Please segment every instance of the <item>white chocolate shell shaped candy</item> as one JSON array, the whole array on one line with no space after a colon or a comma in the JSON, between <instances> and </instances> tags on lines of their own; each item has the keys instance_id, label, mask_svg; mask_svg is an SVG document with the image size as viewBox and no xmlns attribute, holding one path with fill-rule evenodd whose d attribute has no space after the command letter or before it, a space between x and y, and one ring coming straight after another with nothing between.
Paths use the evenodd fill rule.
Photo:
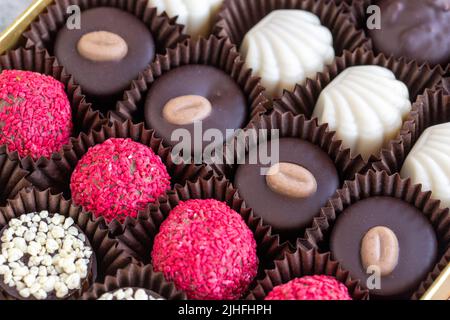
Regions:
<instances>
[{"instance_id":1,"label":"white chocolate shell shaped candy","mask_svg":"<svg viewBox=\"0 0 450 320\"><path fill-rule=\"evenodd\" d=\"M380 66L367 65L350 67L341 72L321 93L314 109L313 117L317 117L320 124L328 123L330 130L336 131L337 139L342 140L344 147L350 148L353 156L360 154L367 160L372 155L376 155L380 150L384 146L399 133L404 120L411 109L411 105L408 88L405 84L397 79L392 71Z\"/></svg>"},{"instance_id":2,"label":"white chocolate shell shaped candy","mask_svg":"<svg viewBox=\"0 0 450 320\"><path fill-rule=\"evenodd\" d=\"M265 17L245 35L240 51L246 62L246 67L251 68L256 76L261 77L262 84L273 97L281 97L283 89L293 90L296 84L303 84L308 77L312 77L318 72L323 71L324 67L332 62L335 56L332 34L329 29L321 25L319 18L311 12L291 9L292 10L275 10Z\"/></svg>"},{"instance_id":3,"label":"white chocolate shell shaped candy","mask_svg":"<svg viewBox=\"0 0 450 320\"><path fill-rule=\"evenodd\" d=\"M441 200L441 207L450 207L450 122L445 124L437 125L429 128L424 131L417 142L414 146L404 162L401 172L401 176L405 178L411 178L413 183L418 184L422 184L423 191L432 191L432 197Z\"/></svg>"},{"instance_id":4,"label":"white chocolate shell shaped candy","mask_svg":"<svg viewBox=\"0 0 450 320\"><path fill-rule=\"evenodd\" d=\"M178 16L177 23L185 25L185 32L195 38L201 36L207 36L210 30L213 20L219 9L223 1L224 0L149 0L149 7L156 7L159 14L165 11L170 17Z\"/></svg>"}]
</instances>

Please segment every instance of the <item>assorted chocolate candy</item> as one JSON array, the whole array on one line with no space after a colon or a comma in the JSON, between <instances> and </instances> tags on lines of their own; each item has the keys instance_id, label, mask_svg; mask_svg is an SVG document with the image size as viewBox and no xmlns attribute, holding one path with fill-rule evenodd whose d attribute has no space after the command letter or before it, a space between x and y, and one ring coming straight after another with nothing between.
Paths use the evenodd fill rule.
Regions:
<instances>
[{"instance_id":1,"label":"assorted chocolate candy","mask_svg":"<svg viewBox=\"0 0 450 320\"><path fill-rule=\"evenodd\" d=\"M10 199L26 186L24 176L37 188L22 190L19 196L0 209L6 220L0 234L0 298L23 300L68 299L124 300L209 299L319 300L406 299L417 296L419 288L431 286L424 280L437 277L435 266L448 255L450 222L448 184L450 118L445 110L450 107L450 99L443 88L450 58L450 39L445 32L450 26L450 2L446 0L393 0L341 2L321 0L278 1L274 0L234 0L176 1L130 0L127 7L112 0L99 4L94 0L83 2L79 27L71 28L58 12L66 12L67 1L56 1L51 10L41 15L25 34L28 48L9 52L0 63L0 143L10 162L19 160L21 169L1 164L0 181L8 187ZM279 129L277 162L269 164L249 161L253 146L246 145L243 165L177 163L171 152L180 141L176 133L179 128L196 138L199 123L203 132L214 128L223 138L213 141L214 148L231 141L235 129ZM368 4L378 5L382 16L379 30L358 24ZM54 199L47 187L71 197L73 204ZM201 146L191 140L192 151L204 151L211 141L202 141ZM39 68L40 64L33 62L52 61L53 70ZM114 246L115 258L110 267L107 253ZM45 204L43 208L22 212L36 203ZM83 95L100 112L92 112Z\"/></svg>"}]
</instances>

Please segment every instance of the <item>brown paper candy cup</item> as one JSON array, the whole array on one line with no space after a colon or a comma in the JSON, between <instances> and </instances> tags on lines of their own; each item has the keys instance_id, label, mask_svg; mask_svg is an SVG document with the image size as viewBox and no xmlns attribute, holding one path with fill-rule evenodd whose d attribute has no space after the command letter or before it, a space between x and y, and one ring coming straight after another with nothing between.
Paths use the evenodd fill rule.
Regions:
<instances>
[{"instance_id":1,"label":"brown paper candy cup","mask_svg":"<svg viewBox=\"0 0 450 320\"><path fill-rule=\"evenodd\" d=\"M26 47L34 46L47 49L53 56L54 41L59 30L64 27L70 14L67 13L67 8L72 5L78 5L82 11L97 7L114 7L130 13L135 16L147 26L156 41L156 54L164 54L167 48L173 47L178 43L183 42L189 37L182 33L183 27L175 23L176 18L169 19L165 13L158 16L156 8L148 8L148 0L129 0L125 1L113 0L56 0L54 4L49 6L44 13L40 14L36 21L32 23L30 27L23 35L26 40ZM104 101L99 101L94 107L104 109ZM118 98L112 97L112 101Z\"/></svg>"},{"instance_id":2,"label":"brown paper candy cup","mask_svg":"<svg viewBox=\"0 0 450 320\"><path fill-rule=\"evenodd\" d=\"M258 132L261 130L267 130L267 139L269 142L272 138L271 130L278 130L278 138L295 138L309 142L317 146L327 154L333 162L339 175L341 187L345 180L353 178L356 174L364 171L368 169L368 164L359 156L354 158L350 157L350 149L342 149L341 142L335 139L335 133L328 130L328 126L326 124L318 126L316 119L310 120L306 119L304 115L294 115L289 112L281 113L277 111L273 111L269 114L254 118L245 130ZM226 171L233 181L238 165L229 165ZM242 159L242 155L236 153L240 148L236 144L235 139L234 156L234 163L240 163L237 159ZM247 139L245 149L247 151L255 147L253 140L251 146ZM266 140L260 141L259 134L257 137L256 146L266 143ZM288 240L292 242L296 238L285 237L281 237L282 241ZM295 237L302 235L305 230L298 230L298 234ZM260 216L258 211L254 211L255 216Z\"/></svg>"},{"instance_id":3,"label":"brown paper candy cup","mask_svg":"<svg viewBox=\"0 0 450 320\"><path fill-rule=\"evenodd\" d=\"M238 197L237 191L228 180L223 177L219 178L214 177L210 179L199 179L194 182L188 182L184 185L176 185L173 190L168 192L156 202L148 207L148 210L139 214L136 219L128 218L122 227L116 223L110 227L112 234L116 236L120 243L122 249L126 251L133 257L146 264L151 263L151 253L154 239L157 234L162 223L173 209L182 201L186 201L190 199L214 199L225 202L227 205L240 214L254 235L257 245L257 252L259 260L259 269L270 268L273 264L273 260L282 257L284 253L288 248L287 244L280 245L279 238L271 234L271 228L263 223L262 219L255 217L251 209L246 207L244 201Z\"/></svg>"},{"instance_id":4,"label":"brown paper candy cup","mask_svg":"<svg viewBox=\"0 0 450 320\"><path fill-rule=\"evenodd\" d=\"M43 166L31 173L28 179L30 181L41 190L49 188L56 193L61 192L68 196L70 195L70 177L78 162L86 153L90 147L102 143L111 138L129 138L136 142L140 143L149 147L161 158L167 169L171 177L171 184L182 183L188 180L194 180L200 177L209 177L215 174L214 170L206 165L184 164L176 164L172 155L171 148L163 146L162 140L155 137L154 131L145 129L143 124L132 124L130 120L122 123L118 122L108 125L104 125L98 130L92 131L88 134L83 133L76 139L72 140L71 148L67 148L59 158L55 158L48 162Z\"/></svg>"},{"instance_id":5,"label":"brown paper candy cup","mask_svg":"<svg viewBox=\"0 0 450 320\"><path fill-rule=\"evenodd\" d=\"M414 294L412 297L412 300L419 300L434 283L435 281L444 270L450 263L450 248L449 248L442 258L437 264L434 269L430 272L426 278L420 285L418 289ZM450 292L449 294L449 299L450 297Z\"/></svg>"},{"instance_id":6,"label":"brown paper candy cup","mask_svg":"<svg viewBox=\"0 0 450 320\"><path fill-rule=\"evenodd\" d=\"M119 269L124 268L134 261L129 255L124 253L118 246L117 240L111 239L108 234L108 230L105 222L102 218L94 219L92 214L84 211L70 201L64 199L61 194L57 195L53 195L48 190L40 192L33 188L27 188L20 191L15 199L9 200L6 206L0 208L0 227L3 228L12 219L18 217L23 214L46 210L52 213L58 213L72 218L77 226L81 229L88 239L96 258L92 266L90 284L94 281L102 281L106 275L114 274ZM84 288L70 298L77 298L88 288Z\"/></svg>"},{"instance_id":7,"label":"brown paper candy cup","mask_svg":"<svg viewBox=\"0 0 450 320\"><path fill-rule=\"evenodd\" d=\"M326 68L322 73L318 73L315 79L307 79L304 85L297 85L292 92L286 90L281 99L274 101L274 109L283 112L291 112L295 114L305 114L308 118L312 116L315 106L323 89L329 84L344 70L349 67L361 65L377 65L389 69L395 74L396 78L404 83L408 87L411 101L413 104L419 95L423 93L428 88L434 88L441 82L443 71L439 66L432 68L426 64L420 65L414 62L408 62L403 59L398 60L391 57L387 57L381 54L375 56L373 52L359 49L353 52L345 51L343 55L336 59L334 63ZM369 162L377 161L380 152L369 158Z\"/></svg>"},{"instance_id":8,"label":"brown paper candy cup","mask_svg":"<svg viewBox=\"0 0 450 320\"><path fill-rule=\"evenodd\" d=\"M269 107L269 102L264 93L265 89L261 85L258 78L251 76L251 70L245 68L243 59L228 39L219 39L211 35L208 39L200 38L197 40L189 40L185 43L179 44L173 49L169 49L165 55L158 56L155 61L150 67L139 75L138 79L132 82L131 89L126 91L124 95L124 100L117 103L116 110L110 114L111 120L133 120L135 123L144 121L144 106L148 90L157 79L168 72L181 66L198 64L213 66L223 71L232 77L242 90L246 97L249 110L249 119L257 115L266 112Z\"/></svg>"},{"instance_id":9,"label":"brown paper candy cup","mask_svg":"<svg viewBox=\"0 0 450 320\"><path fill-rule=\"evenodd\" d=\"M385 172L377 172L370 170L367 174L363 175L358 174L354 180L345 182L343 188L336 193L321 210L320 214L314 219L312 227L307 229L305 233L304 239L299 240L299 245L315 248L319 247L324 250L328 250L329 237L336 220L345 209L357 202L364 199L377 196L385 196L399 199L413 206L423 213L435 230L439 246L439 254L443 255L450 245L450 216L449 209L442 209L439 205L439 201L431 198L431 192L423 192L420 185L414 185L410 179L403 179L397 174L393 175L389 175Z\"/></svg>"},{"instance_id":10,"label":"brown paper candy cup","mask_svg":"<svg viewBox=\"0 0 450 320\"><path fill-rule=\"evenodd\" d=\"M16 50L10 51L0 57L0 73L4 70L10 69L30 71L48 75L63 83L72 109L72 120L74 127L71 140L82 132L87 133L94 129L100 128L107 120L102 118L98 112L93 111L90 104L86 103L85 98L81 91L80 87L74 83L72 76L66 74L64 68L58 65L55 58L49 56L46 50L32 48L28 49L21 48ZM20 161L23 168L32 172L41 166L45 166L50 160L60 157L64 150L70 148L71 141L69 141L62 149L52 154L50 159L43 157L37 160L33 160L30 156L24 157L20 157L16 151L10 152L5 144L0 146L0 153L6 153L11 159Z\"/></svg>"},{"instance_id":11,"label":"brown paper candy cup","mask_svg":"<svg viewBox=\"0 0 450 320\"><path fill-rule=\"evenodd\" d=\"M124 269L118 270L114 276L107 276L103 283L94 284L81 298L83 300L96 300L101 297L104 293L112 292L121 288L140 288L152 291L158 294L168 300L184 300L187 298L185 293L176 289L174 283L166 281L162 273L153 271L152 265L141 266L136 264L133 264Z\"/></svg>"},{"instance_id":12,"label":"brown paper candy cup","mask_svg":"<svg viewBox=\"0 0 450 320\"><path fill-rule=\"evenodd\" d=\"M412 110L405 121L403 125L398 138L390 142L389 146L381 151L379 161L373 163L373 168L379 171L383 170L391 174L400 172L404 162L415 143L417 142L423 132L429 127L450 121L450 96L445 94L442 90L426 90L424 94L418 97L417 101L412 105Z\"/></svg>"},{"instance_id":13,"label":"brown paper candy cup","mask_svg":"<svg viewBox=\"0 0 450 320\"><path fill-rule=\"evenodd\" d=\"M319 0L226 0L223 5L218 15L216 23L213 30L214 34L220 37L229 37L234 44L240 46L246 33L264 17L272 11L282 9L297 9L311 12L318 16L322 24L330 30L333 36L333 44L336 54L339 55L345 50L354 50L357 48L362 47L368 50L371 49L371 43L362 31L356 29L351 16L346 10L347 6L343 4L337 4L332 1Z\"/></svg>"},{"instance_id":14,"label":"brown paper candy cup","mask_svg":"<svg viewBox=\"0 0 450 320\"><path fill-rule=\"evenodd\" d=\"M31 183L25 178L28 176L29 172L21 168L20 163L16 161L10 159L7 154L0 154L0 206L4 206L7 200L16 196L19 191L24 188L31 186Z\"/></svg>"},{"instance_id":15,"label":"brown paper candy cup","mask_svg":"<svg viewBox=\"0 0 450 320\"><path fill-rule=\"evenodd\" d=\"M322 72L317 74L315 79L307 79L306 83L301 86L297 85L293 92L286 92L281 99L274 102L274 110L284 111L289 111L295 114L302 114L311 117L320 94L325 87L329 84L343 71L349 67L363 65L376 65L389 69L395 74L396 78L406 84L409 90L411 102L414 103L418 96L424 92L426 88L433 88L439 84L442 78L443 70L439 67L432 68L426 64L420 65L414 62L408 62L403 59L398 60L391 57L387 57L381 54L376 55L372 52L359 49L353 52L345 51L342 56L338 57L333 64L329 66Z\"/></svg>"},{"instance_id":16,"label":"brown paper candy cup","mask_svg":"<svg viewBox=\"0 0 450 320\"><path fill-rule=\"evenodd\" d=\"M342 269L339 263L332 260L329 253L320 253L312 248L308 250L301 248L297 248L295 252L287 253L284 258L276 261L274 269L265 270L263 276L257 280L247 296L245 300L264 300L267 295L277 286L284 284L296 278L300 278L305 276L318 275L324 275L331 276L335 278L346 286L352 299L357 300L367 300L369 295L366 289L361 288L358 281L354 280L349 276L349 272Z\"/></svg>"}]
</instances>

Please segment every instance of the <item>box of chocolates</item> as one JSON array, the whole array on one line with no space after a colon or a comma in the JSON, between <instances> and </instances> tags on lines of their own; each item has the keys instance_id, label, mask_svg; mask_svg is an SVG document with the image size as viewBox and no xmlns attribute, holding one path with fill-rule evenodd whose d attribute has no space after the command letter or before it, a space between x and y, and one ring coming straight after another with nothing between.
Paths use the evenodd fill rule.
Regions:
<instances>
[{"instance_id":1,"label":"box of chocolates","mask_svg":"<svg viewBox=\"0 0 450 320\"><path fill-rule=\"evenodd\" d=\"M0 37L0 299L7 300L450 300L450 86L450 1L446 0L127 0L37 0Z\"/></svg>"}]
</instances>

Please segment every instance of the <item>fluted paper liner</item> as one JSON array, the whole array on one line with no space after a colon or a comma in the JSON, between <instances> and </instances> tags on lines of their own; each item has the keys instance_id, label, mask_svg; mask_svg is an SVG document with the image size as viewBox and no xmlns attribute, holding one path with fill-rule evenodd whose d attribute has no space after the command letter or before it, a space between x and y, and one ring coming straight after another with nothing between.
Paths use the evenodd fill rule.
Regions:
<instances>
[{"instance_id":1,"label":"fluted paper liner","mask_svg":"<svg viewBox=\"0 0 450 320\"><path fill-rule=\"evenodd\" d=\"M101 297L104 293L112 292L121 288L126 288L130 287L135 288L140 288L150 290L158 294L168 300L185 300L187 298L185 293L176 289L175 285L171 282L166 281L162 273L153 271L153 266L151 265L142 266L135 264L133 264L124 269L118 270L114 276L107 276L102 284L99 283L95 284L83 295L81 299L86 300L96 300Z\"/></svg>"},{"instance_id":2,"label":"fluted paper liner","mask_svg":"<svg viewBox=\"0 0 450 320\"><path fill-rule=\"evenodd\" d=\"M401 171L403 164L414 145L418 140L423 132L429 127L443 123L450 122L450 96L445 94L442 90L426 90L424 94L418 97L417 101L413 105L411 111L403 125L398 138L394 140L385 148L381 151L379 161L373 163L373 168L379 171L383 170L392 174Z\"/></svg>"},{"instance_id":3,"label":"fluted paper liner","mask_svg":"<svg viewBox=\"0 0 450 320\"><path fill-rule=\"evenodd\" d=\"M347 6L344 4L337 4L331 1L321 0L225 0L225 1L218 15L216 23L213 29L213 33L220 37L229 37L234 44L240 46L246 33L264 17L272 11L282 9L297 9L311 12L318 16L322 24L330 30L333 36L333 46L337 55L339 55L345 50L354 50L361 47L367 50L371 49L371 42L365 35L363 31L356 29L351 14L346 10Z\"/></svg>"},{"instance_id":4,"label":"fluted paper liner","mask_svg":"<svg viewBox=\"0 0 450 320\"><path fill-rule=\"evenodd\" d=\"M84 212L79 206L75 206L72 202L64 199L61 194L57 195L50 194L49 190L43 191L38 191L33 188L26 188L19 192L16 198L9 200L6 206L0 208L0 228L3 228L11 219L27 213L38 212L46 210L52 213L58 213L72 218L77 226L81 229L88 239L95 255L92 271L92 281L102 281L106 275L114 275L118 269L127 267L131 263L136 261L118 247L118 241L109 237L107 226L103 218L94 218L91 213ZM78 298L83 292L79 292L70 298Z\"/></svg>"},{"instance_id":5,"label":"fluted paper liner","mask_svg":"<svg viewBox=\"0 0 450 320\"><path fill-rule=\"evenodd\" d=\"M425 280L421 283L418 289L414 294L412 297L412 300L419 300L434 283L435 281L444 270L450 263L450 248L449 248L442 258L428 275ZM449 294L449 299L450 297L450 292Z\"/></svg>"},{"instance_id":6,"label":"fluted paper liner","mask_svg":"<svg viewBox=\"0 0 450 320\"><path fill-rule=\"evenodd\" d=\"M97 7L113 7L127 12L133 15L145 24L150 31L155 41L155 46L156 54L164 54L167 48L173 47L178 43L185 41L189 36L182 34L183 26L175 23L176 18L171 19L164 13L158 16L156 7L148 8L148 0L56 0L55 3L47 7L46 11L40 14L37 19L23 35L26 40L26 47L30 47L34 46L47 49L50 54L54 54L53 49L56 36L59 30L65 26L68 17L67 8L72 5L77 5L83 11ZM89 98L88 101L93 100L95 108L105 112L113 106L122 95L120 92L119 96L111 96L110 101L98 100Z\"/></svg>"},{"instance_id":7,"label":"fluted paper liner","mask_svg":"<svg viewBox=\"0 0 450 320\"><path fill-rule=\"evenodd\" d=\"M7 154L0 154L0 206L4 206L7 200L16 196L19 191L24 188L31 186L31 183L26 179L29 173L29 172L21 168L20 163L14 160L11 160Z\"/></svg>"},{"instance_id":8,"label":"fluted paper liner","mask_svg":"<svg viewBox=\"0 0 450 320\"><path fill-rule=\"evenodd\" d=\"M329 84L343 71L349 67L361 65L377 65L389 69L395 74L396 78L404 83L408 88L411 102L414 103L419 95L421 95L428 88L434 88L441 83L443 72L442 68L439 66L432 68L425 64L420 65L414 62L408 62L403 59L398 60L391 57L387 57L381 54L377 55L370 51L359 49L353 52L345 51L343 55L337 58L333 64L329 66L322 72L317 74L314 79L307 79L304 85L297 85L293 91L285 91L282 97L274 102L274 109L283 112L291 112L295 114L305 114L309 119L312 115L316 104L323 89ZM369 162L373 162L379 159L380 152L369 157Z\"/></svg>"},{"instance_id":9,"label":"fluted paper liner","mask_svg":"<svg viewBox=\"0 0 450 320\"><path fill-rule=\"evenodd\" d=\"M179 44L173 49L169 49L165 55L161 55L156 58L155 62L151 64L149 68L140 74L137 80L133 81L130 89L125 92L123 101L118 102L116 108L116 112L111 113L112 120L126 120L130 119L136 122L140 122L144 120L144 106L147 93L153 82L166 73L180 66L197 64L213 66L223 71L233 78L242 90L246 97L249 110L249 118L265 112L270 107L268 100L264 94L265 90L261 85L259 79L251 75L251 70L245 68L243 59L228 39L219 39L211 35L208 39L200 38L197 40L189 40L185 43Z\"/></svg>"},{"instance_id":10,"label":"fluted paper liner","mask_svg":"<svg viewBox=\"0 0 450 320\"><path fill-rule=\"evenodd\" d=\"M175 164L172 155L171 148L164 146L161 139L155 137L154 131L145 129L143 124L134 124L130 121L124 122L115 122L111 124L102 126L99 130L94 130L87 134L83 133L76 139L72 140L71 148L66 149L62 155L58 158L53 159L44 166L30 174L28 178L33 184L42 190L49 188L54 192L61 192L68 196L70 195L70 177L78 162L88 150L92 146L102 143L110 138L129 138L135 141L151 148L162 160L171 178L172 185L176 183L181 183L187 180L194 180L198 177L209 177L215 174L214 170L206 165L184 164Z\"/></svg>"},{"instance_id":11,"label":"fluted paper liner","mask_svg":"<svg viewBox=\"0 0 450 320\"><path fill-rule=\"evenodd\" d=\"M329 130L327 124L319 125L315 119L309 120L303 115L295 115L289 112L282 113L277 111L272 111L270 114L261 116L256 118L247 126L246 130L258 130L267 129L269 135L268 139L270 139L270 130L275 129L279 130L279 138L285 138L290 137L308 141L317 146L327 153L334 163L342 181L353 178L355 174L364 171L367 167L367 163L363 160L361 156L351 157L349 149L343 149L341 141L335 139L335 133ZM250 147L247 144L246 149Z\"/></svg>"},{"instance_id":12,"label":"fluted paper liner","mask_svg":"<svg viewBox=\"0 0 450 320\"><path fill-rule=\"evenodd\" d=\"M85 98L81 91L80 87L74 83L73 78L65 72L64 68L58 65L54 57L50 57L47 51L33 48L29 49L19 48L8 52L4 55L0 56L0 73L4 70L10 69L32 71L51 76L57 80L64 84L66 93L70 103L72 111L72 121L74 126L71 140L60 150L52 154L50 158L41 157L37 160L33 160L30 156L20 157L17 151L10 152L6 145L0 145L0 153L7 153L10 158L19 161L24 168L32 172L41 166L43 166L52 159L58 158L65 149L70 148L71 141L81 132L87 133L94 129L98 129L107 122L103 119L98 112L93 111L90 104L86 103Z\"/></svg>"},{"instance_id":13,"label":"fluted paper liner","mask_svg":"<svg viewBox=\"0 0 450 320\"><path fill-rule=\"evenodd\" d=\"M76 5L83 11L97 7L114 7L127 12L135 16L147 26L155 39L157 53L163 53L166 48L172 47L188 38L187 36L182 34L183 26L179 25L175 23L175 18L169 19L166 14L158 15L156 8L148 8L148 0L129 0L125 1L115 0L56 0L54 4L49 6L44 13L41 13L37 19L31 25L29 29L23 35L26 39L26 47L30 47L35 46L41 48L46 48L51 54L53 51L53 45L57 33L61 28L65 26L67 19L70 15L67 11L67 6Z\"/></svg>"},{"instance_id":14,"label":"fluted paper liner","mask_svg":"<svg viewBox=\"0 0 450 320\"><path fill-rule=\"evenodd\" d=\"M304 85L297 85L292 92L286 90L282 98L274 102L274 109L281 111L289 111L295 114L304 114L308 117L311 117L321 92L329 84L343 71L349 67L363 65L376 65L389 69L395 74L396 78L404 83L408 88L412 104L417 98L421 94L428 88L433 88L439 84L442 78L443 72L442 68L438 66L433 68L426 64L420 65L414 62L409 62L403 59L396 59L392 57L387 57L382 54L376 55L372 52L359 49L353 52L345 51L341 56L337 58L333 64L325 68L323 72L318 73L314 79L307 79Z\"/></svg>"},{"instance_id":15,"label":"fluted paper liner","mask_svg":"<svg viewBox=\"0 0 450 320\"><path fill-rule=\"evenodd\" d=\"M275 268L264 271L264 275L256 281L255 285L251 288L250 293L246 296L246 300L264 300L267 295L277 286L284 284L296 278L300 278L305 276L318 275L325 275L334 277L348 288L349 293L353 300L367 300L369 296L368 291L360 286L358 280L353 280L350 276L348 271L342 269L341 265L337 262L332 260L329 253L320 253L316 250L312 249L307 250L298 247L295 252L286 254L283 259L275 260Z\"/></svg>"},{"instance_id":16,"label":"fluted paper liner","mask_svg":"<svg viewBox=\"0 0 450 320\"><path fill-rule=\"evenodd\" d=\"M439 254L443 255L450 245L450 216L449 209L440 208L440 202L431 198L431 192L423 192L420 185L414 185L410 179L403 179L397 174L393 175L389 175L385 171L381 172L370 170L367 174L363 175L358 174L354 180L345 182L343 188L336 193L321 210L320 214L313 221L312 227L307 229L305 233L304 239L299 240L299 244L311 248L321 248L328 251L328 244L330 233L338 216L347 208L358 201L371 197L380 196L385 196L397 198L413 206L423 213L435 230L439 246Z\"/></svg>"},{"instance_id":17,"label":"fluted paper liner","mask_svg":"<svg viewBox=\"0 0 450 320\"><path fill-rule=\"evenodd\" d=\"M237 191L227 179L214 177L210 179L199 179L194 182L188 182L183 185L176 185L173 190L169 191L157 201L149 206L145 212L141 212L136 219L128 217L123 226L116 223L110 226L113 235L117 237L122 249L126 251L133 257L146 264L151 263L151 254L154 238L159 231L161 224L167 217L172 209L178 205L180 201L186 201L190 199L214 199L225 202L227 205L240 214L252 232L257 244L257 252L259 260L259 270L261 271L265 268L271 268L273 260L283 256L288 247L286 243L280 244L279 237L271 234L271 227L265 225L261 218L255 217L251 209L247 208L243 200L238 196Z\"/></svg>"}]
</instances>

